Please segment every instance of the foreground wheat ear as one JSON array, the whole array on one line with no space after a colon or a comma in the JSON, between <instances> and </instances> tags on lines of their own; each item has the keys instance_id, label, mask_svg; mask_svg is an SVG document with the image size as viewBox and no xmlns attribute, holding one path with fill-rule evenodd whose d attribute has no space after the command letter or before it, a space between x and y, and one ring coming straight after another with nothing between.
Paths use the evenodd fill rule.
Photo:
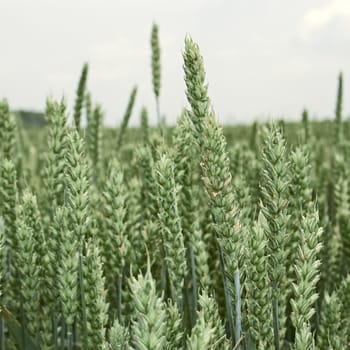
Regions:
<instances>
[{"instance_id":1,"label":"foreground wheat ear","mask_svg":"<svg viewBox=\"0 0 350 350\"><path fill-rule=\"evenodd\" d=\"M287 208L288 204L289 168L289 163L286 157L286 142L279 128L274 123L270 128L267 140L262 155L263 167L261 175L261 192L262 196L261 205L261 211L266 220L265 230L268 241L267 251L269 256L269 274L273 289L273 310L275 347L278 348L283 342L286 331L286 276L286 269L285 264L287 253L286 245L288 214Z\"/></svg>"},{"instance_id":2,"label":"foreground wheat ear","mask_svg":"<svg viewBox=\"0 0 350 350\"><path fill-rule=\"evenodd\" d=\"M317 284L320 278L320 265L319 254L322 247L321 240L322 230L319 226L319 219L317 207L317 203L313 202L310 184L310 170L308 156L305 148L298 147L291 155L291 168L294 170L293 175L300 181L299 186L294 186L295 194L298 199L298 204L295 209L295 214L298 215L298 209L301 210L297 226L296 250L296 255L294 261L295 281L293 285L293 296L291 302L292 310L292 320L296 329L295 340L295 345L296 349L311 349L315 346L312 337L312 331L310 322L315 312L315 305L318 298L317 289Z\"/></svg>"},{"instance_id":3,"label":"foreground wheat ear","mask_svg":"<svg viewBox=\"0 0 350 350\"><path fill-rule=\"evenodd\" d=\"M178 192L175 184L174 171L174 165L168 155L162 155L156 165L157 177L156 175L158 191L157 197L159 212L159 219L164 249L164 259L165 271L168 275L170 287L170 294L173 301L182 304L182 292L186 267L186 259L184 242L181 223L178 208Z\"/></svg>"},{"instance_id":4,"label":"foreground wheat ear","mask_svg":"<svg viewBox=\"0 0 350 350\"><path fill-rule=\"evenodd\" d=\"M247 323L252 344L255 344L257 349L265 349L272 348L273 344L272 309L272 293L268 274L267 239L264 229L265 219L261 212L258 219L251 228L245 227L244 234L248 235L247 252L248 256L247 261L248 265L246 269L247 271L246 291Z\"/></svg>"},{"instance_id":5,"label":"foreground wheat ear","mask_svg":"<svg viewBox=\"0 0 350 350\"><path fill-rule=\"evenodd\" d=\"M205 81L205 73L202 60L198 46L190 38L186 38L185 44L184 59L185 80L187 88L186 94L191 107L189 117L194 127L194 136L201 150L201 164L203 175L203 181L210 201L209 203L214 222L215 231L217 235L219 254L224 253L223 257L222 270L226 294L226 303L231 335L238 342L241 331L240 287L239 270L239 259L241 252L242 242L240 238L240 229L239 210L233 196L232 177L229 168L229 160L226 147L227 147L222 128L218 123L211 108ZM234 326L233 321L231 299L235 301L236 317ZM225 275L230 276L230 281L234 280L234 286L229 286ZM234 290L232 297L229 296L230 290Z\"/></svg>"}]
</instances>

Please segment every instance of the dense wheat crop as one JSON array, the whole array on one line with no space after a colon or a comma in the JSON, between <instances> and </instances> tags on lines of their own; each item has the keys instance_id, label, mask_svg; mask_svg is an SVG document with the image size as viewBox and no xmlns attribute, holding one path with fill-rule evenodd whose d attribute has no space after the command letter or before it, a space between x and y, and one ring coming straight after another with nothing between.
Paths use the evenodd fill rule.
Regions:
<instances>
[{"instance_id":1,"label":"dense wheat crop","mask_svg":"<svg viewBox=\"0 0 350 350\"><path fill-rule=\"evenodd\" d=\"M84 65L78 86L72 126L67 125L68 112L65 100L48 99L45 112L48 125L41 129L24 129L4 99L0 103L0 346L1 350L74 349L211 349L231 349L252 350L274 349L321 350L349 348L350 332L350 134L348 122L342 119L342 75L340 75L334 121L318 123L309 121L307 111L303 112L302 122L293 124L281 122L243 127L222 127L218 122L208 92L203 60L198 47L190 38L186 38L183 52L184 70L188 108L181 113L174 128L165 127L164 122L153 128L149 127L146 107L140 113L141 125L140 129L127 129L138 89L133 87L120 129L104 129L102 107L94 103L88 90L88 64ZM154 24L151 37L153 84L159 121L160 83L160 49L158 27ZM87 119L86 129L81 126L82 117Z\"/></svg>"}]
</instances>

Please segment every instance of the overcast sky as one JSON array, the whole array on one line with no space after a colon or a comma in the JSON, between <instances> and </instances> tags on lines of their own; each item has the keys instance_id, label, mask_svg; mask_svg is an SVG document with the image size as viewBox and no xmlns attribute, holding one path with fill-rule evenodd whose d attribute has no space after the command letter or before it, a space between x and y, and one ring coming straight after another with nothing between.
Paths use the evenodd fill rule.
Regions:
<instances>
[{"instance_id":1,"label":"overcast sky","mask_svg":"<svg viewBox=\"0 0 350 350\"><path fill-rule=\"evenodd\" d=\"M74 100L77 83L83 62L87 61L90 66L88 85L94 100L102 104L108 125L119 125L132 87L135 83L139 88L132 124L138 124L140 108L144 105L149 109L151 122L156 120L154 99L152 91L150 61L150 33L153 20L158 23L160 32L162 72L161 111L173 123L186 102L184 91L182 53L185 35L190 35L200 46L204 59L210 96L219 119L225 123L231 123L282 116L289 119L299 119L302 108L307 106L311 115L317 117L334 116L337 77L340 70L344 72L344 113L349 116L350 102L350 0L179 0L175 1L157 0L21 0L0 0L0 97L7 97L12 107L43 110L46 96L51 95L57 98L66 95L71 111Z\"/></svg>"}]
</instances>

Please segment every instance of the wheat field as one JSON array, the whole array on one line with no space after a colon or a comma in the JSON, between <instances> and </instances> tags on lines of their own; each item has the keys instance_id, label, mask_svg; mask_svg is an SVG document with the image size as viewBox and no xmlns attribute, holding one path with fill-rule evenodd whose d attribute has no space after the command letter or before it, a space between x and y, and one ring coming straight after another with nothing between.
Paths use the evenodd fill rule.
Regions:
<instances>
[{"instance_id":1,"label":"wheat field","mask_svg":"<svg viewBox=\"0 0 350 350\"><path fill-rule=\"evenodd\" d=\"M149 127L147 107L140 112L140 128L129 128L128 124L137 96L137 86L132 89L122 122L118 129L104 128L102 107L94 102L88 88L89 64L84 64L78 85L72 125L68 124L68 106L64 99L47 98L45 113L47 125L41 128L25 128L4 98L0 103L0 350L123 349L155 350L166 349L229 349L252 350L256 349L337 350L350 348L350 123L342 118L343 77L340 73L334 119L321 122L311 121L305 109L299 123L289 123L281 120L268 123L228 127L220 125L208 93L204 64L198 45L189 37L185 39L183 51L184 75L188 105L179 115L176 125L170 128L161 117L161 52L157 27L154 23L151 36L152 78L158 125ZM87 122L87 127L81 127L83 117Z\"/></svg>"}]
</instances>

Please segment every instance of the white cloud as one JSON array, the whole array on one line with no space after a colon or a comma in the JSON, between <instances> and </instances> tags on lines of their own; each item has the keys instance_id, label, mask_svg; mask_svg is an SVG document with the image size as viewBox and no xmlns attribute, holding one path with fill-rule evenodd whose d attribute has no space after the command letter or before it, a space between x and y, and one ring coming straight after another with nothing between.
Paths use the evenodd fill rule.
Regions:
<instances>
[{"instance_id":1,"label":"white cloud","mask_svg":"<svg viewBox=\"0 0 350 350\"><path fill-rule=\"evenodd\" d=\"M315 8L313 8L306 13L303 18L301 29L301 34L303 38L307 37L314 32L321 30L334 20L339 19L346 19L350 20L350 0L329 0L325 5Z\"/></svg>"}]
</instances>

